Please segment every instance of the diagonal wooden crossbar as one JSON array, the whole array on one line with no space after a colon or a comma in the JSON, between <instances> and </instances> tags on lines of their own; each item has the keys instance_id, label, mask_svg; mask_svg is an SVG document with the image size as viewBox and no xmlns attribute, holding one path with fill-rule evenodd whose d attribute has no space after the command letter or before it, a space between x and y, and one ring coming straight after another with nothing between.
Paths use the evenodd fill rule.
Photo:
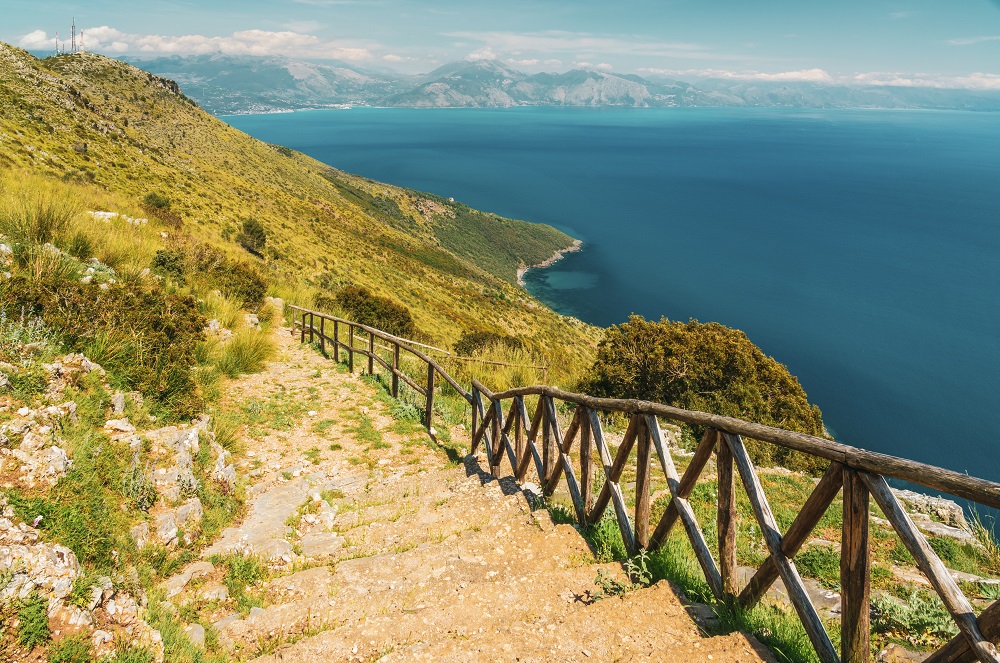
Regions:
<instances>
[{"instance_id":1,"label":"diagonal wooden crossbar","mask_svg":"<svg viewBox=\"0 0 1000 663\"><path fill-rule=\"evenodd\" d=\"M1000 658L995 647L982 632L972 607L940 559L917 529L890 489L884 477L865 473L859 473L866 486L920 569L929 580L973 652L981 663L998 663Z\"/></svg>"},{"instance_id":2,"label":"diagonal wooden crossbar","mask_svg":"<svg viewBox=\"0 0 1000 663\"><path fill-rule=\"evenodd\" d=\"M671 500L667 510L673 509L679 515L696 556L715 598L721 599L723 595L722 579L700 527L686 498L690 490L685 493L668 449L664 442L658 420L653 415L647 415L645 423L658 457L671 494ZM650 550L657 548L665 541L669 528L664 531L660 538L656 538L661 528L657 528L647 546ZM706 439L714 443L716 436L713 430L710 437L706 432ZM695 484L692 479L689 484Z\"/></svg>"},{"instance_id":3,"label":"diagonal wooden crossbar","mask_svg":"<svg viewBox=\"0 0 1000 663\"><path fill-rule=\"evenodd\" d=\"M702 440L693 455L683 476L679 481L676 487L676 491L672 491L672 498L650 540L651 549L659 548L666 540L679 515L681 506L678 498L686 502L705 466L711 457L715 447L717 436L717 431L710 429L705 432ZM692 511L691 519L695 518ZM665 459L665 454L660 456Z\"/></svg>"},{"instance_id":4,"label":"diagonal wooden crossbar","mask_svg":"<svg viewBox=\"0 0 1000 663\"><path fill-rule=\"evenodd\" d=\"M818 656L823 663L839 663L840 659L806 591L799 574L793 563L782 550L782 539L778 527L755 470L740 436L727 433L723 433L746 492L756 519L760 527L771 557L784 584L790 600Z\"/></svg>"},{"instance_id":5,"label":"diagonal wooden crossbar","mask_svg":"<svg viewBox=\"0 0 1000 663\"><path fill-rule=\"evenodd\" d=\"M951 640L943 647L929 656L924 663L973 663L977 658L966 637L960 633ZM1000 599L986 608L979 616L978 623L983 634L991 643L1000 640Z\"/></svg>"},{"instance_id":6,"label":"diagonal wooden crossbar","mask_svg":"<svg viewBox=\"0 0 1000 663\"><path fill-rule=\"evenodd\" d=\"M526 449L519 462L515 477L519 482L524 480L532 460L535 465L539 486L543 483L544 471L543 461L535 443L541 425L541 421L544 411L538 406L532 418L526 441ZM527 410L523 398L518 398L516 402L521 415L522 421L529 421Z\"/></svg>"},{"instance_id":7,"label":"diagonal wooden crossbar","mask_svg":"<svg viewBox=\"0 0 1000 663\"><path fill-rule=\"evenodd\" d=\"M790 559L798 552L839 492L841 487L842 465L833 462L816 486L782 539L782 553ZM746 608L752 607L760 600L777 579L779 574L773 559L769 557L751 579L738 597L739 603Z\"/></svg>"},{"instance_id":8,"label":"diagonal wooden crossbar","mask_svg":"<svg viewBox=\"0 0 1000 663\"><path fill-rule=\"evenodd\" d=\"M624 468L637 434L637 429L640 425L638 417L632 417L622 443L619 448L616 457L612 460L604 435L600 419L596 411L589 409L588 414L592 438L604 468L605 480L594 506L587 516L587 523L594 524L600 520L609 502L613 503L617 521L627 550L630 555L636 555L639 551L633 528L618 481Z\"/></svg>"}]
</instances>

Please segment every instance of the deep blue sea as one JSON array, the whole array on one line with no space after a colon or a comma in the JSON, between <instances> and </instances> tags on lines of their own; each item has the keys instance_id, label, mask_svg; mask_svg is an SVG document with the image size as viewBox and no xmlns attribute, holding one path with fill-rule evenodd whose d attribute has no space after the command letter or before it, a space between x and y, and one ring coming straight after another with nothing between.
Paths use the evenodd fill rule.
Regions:
<instances>
[{"instance_id":1,"label":"deep blue sea","mask_svg":"<svg viewBox=\"0 0 1000 663\"><path fill-rule=\"evenodd\" d=\"M919 111L712 109L612 110L525 108L509 110L358 109L225 118L227 122L261 139L300 150L338 168L380 180L446 196L501 215L552 224L585 241L585 249L547 270L529 272L529 291L558 310L602 326L623 321L632 311L653 318L714 320L738 328L797 375L838 440L1000 481L1000 114Z\"/></svg>"}]
</instances>

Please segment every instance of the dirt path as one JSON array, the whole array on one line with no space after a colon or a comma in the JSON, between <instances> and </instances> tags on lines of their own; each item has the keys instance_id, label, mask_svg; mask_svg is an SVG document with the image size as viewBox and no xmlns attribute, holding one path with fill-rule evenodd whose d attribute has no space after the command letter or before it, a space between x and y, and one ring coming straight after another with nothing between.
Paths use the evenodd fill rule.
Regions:
<instances>
[{"instance_id":1,"label":"dirt path","mask_svg":"<svg viewBox=\"0 0 1000 663\"><path fill-rule=\"evenodd\" d=\"M241 525L225 531L202 559L168 582L171 602L214 624L221 644L240 659L263 661L703 661L724 662L772 660L760 644L741 634L704 638L668 582L595 602L588 600L599 568L624 577L618 565L597 565L585 541L570 525L554 525L545 510L533 511L517 485L487 475L483 456L454 464L417 423L394 420L376 388L301 345L286 328L275 332L280 354L264 373L239 380L227 394L228 406L245 412L246 450L239 464L240 475L251 475L249 511ZM251 587L245 597L231 596L222 581L223 568L206 562L213 555L254 554L268 561L270 580ZM468 443L463 428L450 431L456 441Z\"/></svg>"}]
</instances>

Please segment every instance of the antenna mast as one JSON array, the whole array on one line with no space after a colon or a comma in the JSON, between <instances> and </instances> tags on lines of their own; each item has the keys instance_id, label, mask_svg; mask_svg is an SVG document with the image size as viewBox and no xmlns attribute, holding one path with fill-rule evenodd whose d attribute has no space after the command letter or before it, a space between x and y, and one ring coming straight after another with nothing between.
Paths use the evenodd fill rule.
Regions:
<instances>
[{"instance_id":1,"label":"antenna mast","mask_svg":"<svg viewBox=\"0 0 1000 663\"><path fill-rule=\"evenodd\" d=\"M58 30L55 35L55 55L59 55L60 53L59 40L59 35Z\"/></svg>"},{"instance_id":2,"label":"antenna mast","mask_svg":"<svg viewBox=\"0 0 1000 663\"><path fill-rule=\"evenodd\" d=\"M76 29L75 22L75 16L72 22L72 28L71 35L72 33L71 42L71 53L77 53Z\"/></svg>"}]
</instances>

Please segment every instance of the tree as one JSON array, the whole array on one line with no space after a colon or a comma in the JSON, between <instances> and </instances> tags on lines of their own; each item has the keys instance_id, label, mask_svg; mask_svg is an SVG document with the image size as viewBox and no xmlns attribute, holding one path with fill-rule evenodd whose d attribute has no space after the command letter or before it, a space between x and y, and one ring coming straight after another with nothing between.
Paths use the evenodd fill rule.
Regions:
<instances>
[{"instance_id":1,"label":"tree","mask_svg":"<svg viewBox=\"0 0 1000 663\"><path fill-rule=\"evenodd\" d=\"M235 240L245 249L254 255L261 256L265 247L267 239L266 231L261 223L255 219L247 219L243 223L240 231Z\"/></svg>"},{"instance_id":2,"label":"tree","mask_svg":"<svg viewBox=\"0 0 1000 663\"><path fill-rule=\"evenodd\" d=\"M354 321L378 329L394 336L411 337L416 331L415 324L408 308L390 299L373 294L361 286L349 285L340 289L336 295L335 302Z\"/></svg>"},{"instance_id":3,"label":"tree","mask_svg":"<svg viewBox=\"0 0 1000 663\"><path fill-rule=\"evenodd\" d=\"M717 323L672 322L664 318L657 322L648 321L640 316L631 316L628 322L609 328L599 346L596 361L582 385L587 392L599 396L650 400L682 408L735 417L758 423L815 435L825 435L820 409L810 404L800 384L787 368L754 345L743 332ZM751 442L748 447L757 462L810 471L822 470L826 462L769 443Z\"/></svg>"}]
</instances>

